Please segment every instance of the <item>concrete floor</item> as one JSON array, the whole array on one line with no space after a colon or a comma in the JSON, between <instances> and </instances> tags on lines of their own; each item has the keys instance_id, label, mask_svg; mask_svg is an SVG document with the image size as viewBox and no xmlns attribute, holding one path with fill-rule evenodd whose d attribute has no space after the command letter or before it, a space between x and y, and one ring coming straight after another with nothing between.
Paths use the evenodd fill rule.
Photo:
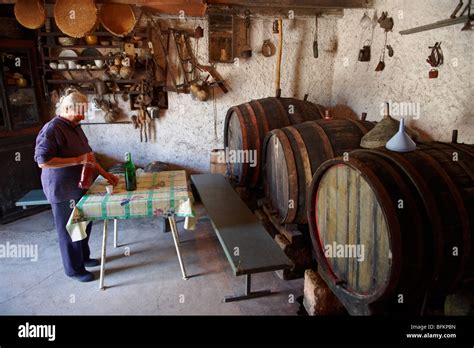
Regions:
<instances>
[{"instance_id":1,"label":"concrete floor","mask_svg":"<svg viewBox=\"0 0 474 348\"><path fill-rule=\"evenodd\" d=\"M0 258L1 285L0 290L0 315L30 314L35 315L119 315L296 315L300 305L295 301L303 292L303 279L288 281L280 280L274 272L255 274L252 279L252 288L256 290L268 288L277 293L267 297L231 303L222 303L223 296L243 293L245 277L234 277L223 251L208 220L201 220L194 231L183 230L183 223L178 223L182 243L181 250L190 279L185 281L181 277L179 265L171 234L159 232L157 221L150 219L125 220L119 221L119 248L113 248L113 233L109 232L105 283L107 291L100 291L98 278L99 266L91 269L98 279L89 283L81 283L64 276L51 210L0 226L0 244L38 244L38 258L36 262L23 258ZM102 222L95 222L90 241L92 257L100 258ZM131 256L124 255L128 246Z\"/></svg>"}]
</instances>

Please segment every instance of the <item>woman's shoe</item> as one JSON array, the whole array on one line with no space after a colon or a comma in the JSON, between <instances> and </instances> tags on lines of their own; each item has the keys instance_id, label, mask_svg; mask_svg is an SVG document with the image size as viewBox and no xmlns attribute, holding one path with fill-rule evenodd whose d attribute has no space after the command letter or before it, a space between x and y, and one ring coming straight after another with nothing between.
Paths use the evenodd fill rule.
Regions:
<instances>
[{"instance_id":1,"label":"woman's shoe","mask_svg":"<svg viewBox=\"0 0 474 348\"><path fill-rule=\"evenodd\" d=\"M89 282L94 280L95 278L93 273L86 271L83 272L77 275L72 276L70 277L81 282Z\"/></svg>"},{"instance_id":2,"label":"woman's shoe","mask_svg":"<svg viewBox=\"0 0 474 348\"><path fill-rule=\"evenodd\" d=\"M86 267L94 267L100 265L100 263L98 259L91 259L84 261L85 268Z\"/></svg>"}]
</instances>

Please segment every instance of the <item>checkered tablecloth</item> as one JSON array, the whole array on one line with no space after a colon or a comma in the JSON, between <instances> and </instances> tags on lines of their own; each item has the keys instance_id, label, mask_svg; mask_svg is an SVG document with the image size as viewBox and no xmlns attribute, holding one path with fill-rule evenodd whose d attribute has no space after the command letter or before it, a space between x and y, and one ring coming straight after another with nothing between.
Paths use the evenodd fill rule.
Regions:
<instances>
[{"instance_id":1,"label":"checkered tablecloth","mask_svg":"<svg viewBox=\"0 0 474 348\"><path fill-rule=\"evenodd\" d=\"M195 216L193 208L193 196L186 175L186 171L168 171L156 173L145 173L137 170L137 189L133 191L126 191L124 175L119 175L119 183L114 188L112 195L106 193L106 187L108 183L102 176L98 177L88 191L75 206L66 227L73 241L83 240L86 236L85 228L89 222L95 220L165 217L171 214L182 217L191 218ZM188 220L184 226L192 230L193 222Z\"/></svg>"}]
</instances>

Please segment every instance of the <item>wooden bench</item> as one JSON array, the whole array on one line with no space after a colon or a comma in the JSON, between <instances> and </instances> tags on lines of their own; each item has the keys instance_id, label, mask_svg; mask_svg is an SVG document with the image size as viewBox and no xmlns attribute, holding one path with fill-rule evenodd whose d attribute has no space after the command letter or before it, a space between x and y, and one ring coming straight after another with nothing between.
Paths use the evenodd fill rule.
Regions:
<instances>
[{"instance_id":1,"label":"wooden bench","mask_svg":"<svg viewBox=\"0 0 474 348\"><path fill-rule=\"evenodd\" d=\"M199 175L192 175L191 179L205 208L235 276L246 275L245 295L224 297L224 302L236 301L264 296L270 294L270 290L251 292L251 274L292 268L293 264L260 223L258 219L245 204L224 177L219 174L203 174Z\"/></svg>"}]
</instances>

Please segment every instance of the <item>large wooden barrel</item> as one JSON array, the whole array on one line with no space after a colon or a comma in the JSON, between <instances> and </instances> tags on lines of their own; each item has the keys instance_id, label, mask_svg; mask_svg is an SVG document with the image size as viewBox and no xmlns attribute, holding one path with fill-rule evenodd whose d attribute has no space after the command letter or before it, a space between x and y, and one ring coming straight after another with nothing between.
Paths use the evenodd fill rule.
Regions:
<instances>
[{"instance_id":1,"label":"large wooden barrel","mask_svg":"<svg viewBox=\"0 0 474 348\"><path fill-rule=\"evenodd\" d=\"M403 308L399 304L406 304L406 308L417 308L428 299L441 297L453 291L461 280L472 275L472 262L474 214L474 146L434 143L418 144L418 150L406 153L395 153L382 148L370 150L356 150L350 153L348 159L338 158L323 163L313 177L308 200L308 217L312 242L317 256L319 273L352 314L371 314L381 303L396 309Z\"/></svg>"},{"instance_id":2,"label":"large wooden barrel","mask_svg":"<svg viewBox=\"0 0 474 348\"><path fill-rule=\"evenodd\" d=\"M264 181L266 202L277 214L281 223L290 224L307 224L306 200L308 189L314 173L323 162L353 150L359 148L361 139L374 126L371 122L342 119L322 120L310 121L296 125L274 130L268 134L265 140L263 150L264 172Z\"/></svg>"},{"instance_id":3,"label":"large wooden barrel","mask_svg":"<svg viewBox=\"0 0 474 348\"><path fill-rule=\"evenodd\" d=\"M326 108L320 105L291 98L279 98L269 97L263 99L255 100L239 105L231 107L227 112L224 129L224 141L225 149L228 153L227 173L230 178L239 185L254 188L259 184L261 173L261 150L264 139L267 133L272 130L307 121L323 118ZM251 158L254 162L250 163Z\"/></svg>"}]
</instances>

